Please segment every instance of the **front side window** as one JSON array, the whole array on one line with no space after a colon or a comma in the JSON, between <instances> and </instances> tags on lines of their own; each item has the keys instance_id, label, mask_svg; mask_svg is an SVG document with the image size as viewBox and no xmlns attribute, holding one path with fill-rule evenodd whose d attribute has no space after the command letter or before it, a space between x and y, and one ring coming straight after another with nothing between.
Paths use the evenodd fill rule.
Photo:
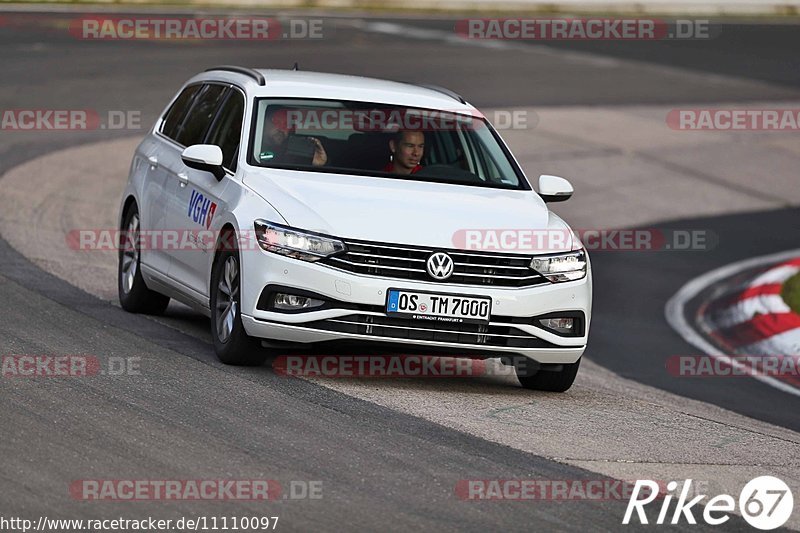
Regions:
<instances>
[{"instance_id":1,"label":"front side window","mask_svg":"<svg viewBox=\"0 0 800 533\"><path fill-rule=\"evenodd\" d=\"M206 138L206 143L215 145L221 148L223 155L223 167L236 171L236 160L239 148L244 111L244 100L242 94L233 89L221 108Z\"/></svg>"},{"instance_id":2,"label":"front side window","mask_svg":"<svg viewBox=\"0 0 800 533\"><path fill-rule=\"evenodd\" d=\"M384 177L511 189L530 189L519 170L492 129L483 117L454 112L350 101L267 98L257 100L247 160L257 166Z\"/></svg>"},{"instance_id":3,"label":"front side window","mask_svg":"<svg viewBox=\"0 0 800 533\"><path fill-rule=\"evenodd\" d=\"M185 88L174 102L165 116L161 131L164 135L173 140L176 139L181 124L196 95L202 86L198 84Z\"/></svg>"},{"instance_id":4,"label":"front side window","mask_svg":"<svg viewBox=\"0 0 800 533\"><path fill-rule=\"evenodd\" d=\"M194 100L193 104L186 117L179 128L175 140L179 143L187 147L195 144L202 144L206 133L224 97L227 88L221 85L211 84L207 84L202 87Z\"/></svg>"}]
</instances>

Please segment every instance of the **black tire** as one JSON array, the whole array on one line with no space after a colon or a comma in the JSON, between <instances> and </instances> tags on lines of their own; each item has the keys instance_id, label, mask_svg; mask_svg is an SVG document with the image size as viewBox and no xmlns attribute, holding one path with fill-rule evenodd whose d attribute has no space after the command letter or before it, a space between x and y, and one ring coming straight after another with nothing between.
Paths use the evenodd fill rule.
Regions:
<instances>
[{"instance_id":1,"label":"black tire","mask_svg":"<svg viewBox=\"0 0 800 533\"><path fill-rule=\"evenodd\" d=\"M126 212L121 227L122 233L118 258L118 296L121 307L128 312L156 315L162 314L169 304L170 298L148 288L141 274L141 263L140 244L136 236L139 230L139 215L136 205L131 205Z\"/></svg>"},{"instance_id":2,"label":"black tire","mask_svg":"<svg viewBox=\"0 0 800 533\"><path fill-rule=\"evenodd\" d=\"M534 371L526 369L524 365L515 367L516 373L519 381L522 386L527 389L537 390L551 392L564 392L571 388L575 379L582 359L578 359L575 363L559 365L545 365Z\"/></svg>"},{"instance_id":3,"label":"black tire","mask_svg":"<svg viewBox=\"0 0 800 533\"><path fill-rule=\"evenodd\" d=\"M253 338L247 335L241 320L240 291L241 284L240 280L241 264L238 251L229 244L232 239L228 238L226 243L224 242L216 256L212 270L210 287L211 331L215 352L220 361L226 364L241 366L257 366L263 364L267 355L266 350ZM230 265L235 265L236 272L232 274ZM232 293L232 298L228 296L228 292Z\"/></svg>"}]
</instances>

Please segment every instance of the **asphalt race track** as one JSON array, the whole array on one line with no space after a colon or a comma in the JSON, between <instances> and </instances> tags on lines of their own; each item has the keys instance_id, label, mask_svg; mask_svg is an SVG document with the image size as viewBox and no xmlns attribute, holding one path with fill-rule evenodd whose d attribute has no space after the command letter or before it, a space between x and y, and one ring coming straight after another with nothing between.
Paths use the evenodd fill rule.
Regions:
<instances>
[{"instance_id":1,"label":"asphalt race track","mask_svg":"<svg viewBox=\"0 0 800 533\"><path fill-rule=\"evenodd\" d=\"M291 529L424 530L618 530L626 501L464 502L453 490L464 479L638 479L681 479L694 473L733 493L732 482L778 471L798 494L800 399L748 378L707 380L678 379L664 371L666 357L698 353L664 321L664 303L687 281L721 265L798 247L800 212L794 158L800 158L795 131L770 144L784 156L772 189L755 170L733 184L692 167L692 161L670 159L668 154L636 153L640 163L691 176L697 183L742 196L741 203L703 199L690 209L649 213L634 200L621 199L613 210L576 197L564 206L564 218L590 228L595 216L617 227L640 226L667 231L700 228L716 236L717 245L705 252L592 252L595 294L591 341L575 389L559 397L522 391L509 380L334 383L280 377L267 365L256 369L230 368L218 363L208 342L208 321L175 304L160 320L124 313L108 295L108 265L99 259L75 265L24 240L41 228L63 243L59 230L107 220L92 209L114 213L132 148L144 130L0 132L0 281L0 354L85 354L142 360L139 375L72 379L0 379L0 484L3 515L72 518L280 515L281 527ZM716 39L678 42L468 45L446 41L454 21L341 17L330 19L326 39L285 42L96 42L76 40L66 30L70 14L5 13L14 23L0 25L0 109L80 109L140 111L142 128L148 128L181 83L198 71L219 64L300 68L446 85L482 109L535 109L545 127L550 114L575 112L585 121L626 106L637 106L630 115L663 117L663 109L720 104L781 106L800 101L800 33L794 24L726 24ZM69 487L77 479L275 479L286 489L294 481L323 481L323 498L271 502L86 502L70 497ZM622 130L618 147L590 145L590 131L579 142L552 134L545 145L558 169L585 168L590 192L592 157L624 157L635 143ZM750 530L742 518L733 516L725 529ZM521 158L525 168L538 160L534 148ZM583 168L570 160L595 150ZM522 146L531 132L514 132ZM109 205L93 207L93 193ZM670 451L659 457L658 443ZM703 529L682 523L677 529Z\"/></svg>"}]
</instances>

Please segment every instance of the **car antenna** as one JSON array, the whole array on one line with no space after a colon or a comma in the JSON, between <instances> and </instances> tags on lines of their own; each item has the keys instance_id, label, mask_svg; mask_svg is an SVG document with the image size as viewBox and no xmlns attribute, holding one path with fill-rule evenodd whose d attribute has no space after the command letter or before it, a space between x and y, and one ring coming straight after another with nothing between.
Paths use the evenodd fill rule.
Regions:
<instances>
[{"instance_id":1,"label":"car antenna","mask_svg":"<svg viewBox=\"0 0 800 533\"><path fill-rule=\"evenodd\" d=\"M292 69L294 71L299 71L299 66L298 62L295 62Z\"/></svg>"}]
</instances>

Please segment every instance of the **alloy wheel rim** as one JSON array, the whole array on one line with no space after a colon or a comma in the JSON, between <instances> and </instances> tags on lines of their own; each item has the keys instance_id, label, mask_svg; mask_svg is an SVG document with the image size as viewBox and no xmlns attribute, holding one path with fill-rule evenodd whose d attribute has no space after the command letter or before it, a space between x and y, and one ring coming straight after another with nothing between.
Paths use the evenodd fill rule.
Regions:
<instances>
[{"instance_id":1,"label":"alloy wheel rim","mask_svg":"<svg viewBox=\"0 0 800 533\"><path fill-rule=\"evenodd\" d=\"M122 263L121 274L123 291L126 295L132 290L135 278L138 271L139 251L136 244L138 238L139 222L138 215L134 214L128 224L125 236L125 243L121 259Z\"/></svg>"},{"instance_id":2,"label":"alloy wheel rim","mask_svg":"<svg viewBox=\"0 0 800 533\"><path fill-rule=\"evenodd\" d=\"M215 306L217 336L222 343L227 342L231 335L234 327L234 323L238 310L237 298L239 289L238 276L238 261L232 256L227 258L223 266L223 272L218 284L217 289L216 308Z\"/></svg>"}]
</instances>

